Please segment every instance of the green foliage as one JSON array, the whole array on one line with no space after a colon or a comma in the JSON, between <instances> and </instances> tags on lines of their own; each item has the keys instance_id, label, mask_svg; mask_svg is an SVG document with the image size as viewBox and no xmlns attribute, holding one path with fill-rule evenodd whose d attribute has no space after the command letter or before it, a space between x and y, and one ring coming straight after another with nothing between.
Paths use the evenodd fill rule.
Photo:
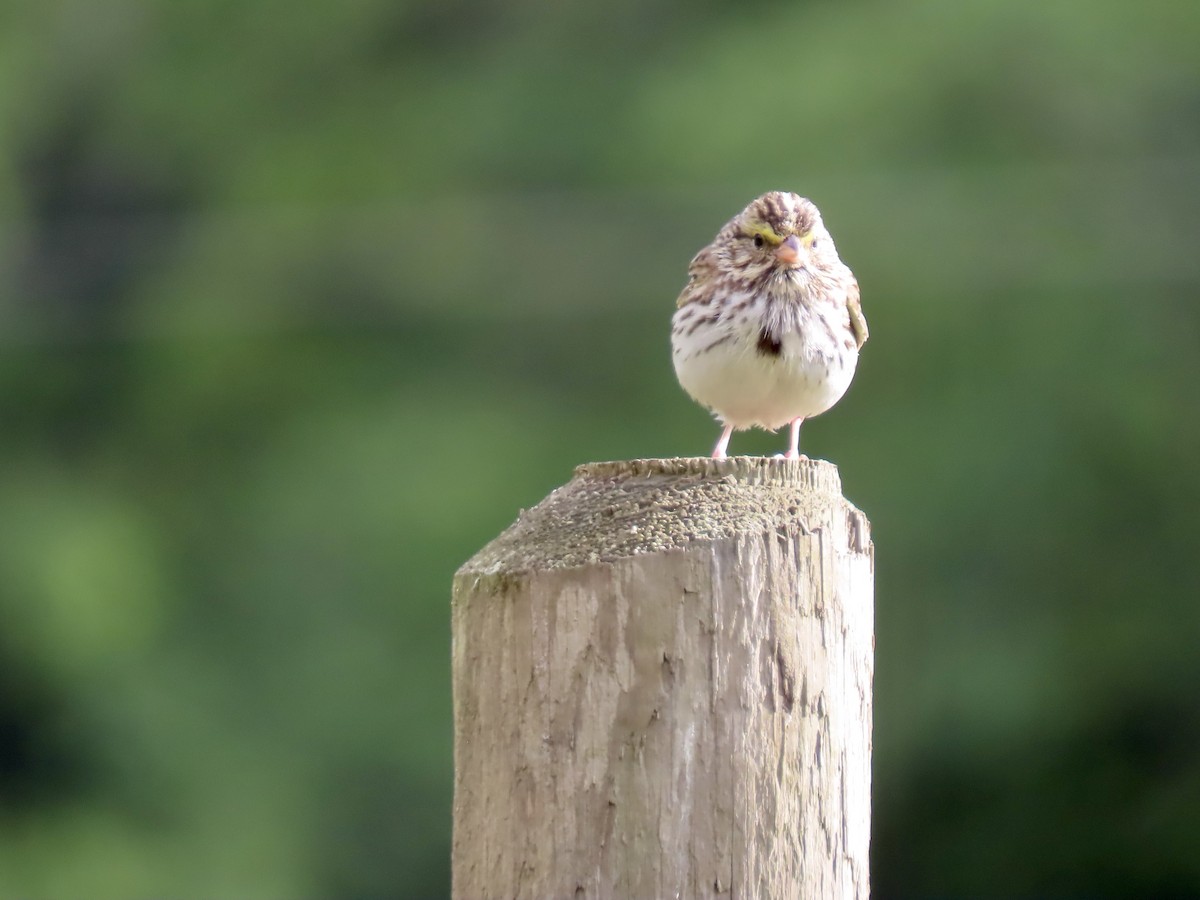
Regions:
<instances>
[{"instance_id":1,"label":"green foliage","mask_svg":"<svg viewBox=\"0 0 1200 900\"><path fill-rule=\"evenodd\" d=\"M1200 893L1197 656L1200 328L1195 244L1200 193L1200 6L923 0L831 4L352 2L118 0L20 5L0 21L0 641L0 895L40 897L429 897L447 893L452 766L448 598L453 569L586 460L705 453L717 429L675 386L667 349L668 319L690 255L757 192L792 188L815 199L861 283L872 335L849 397L804 430L806 451L838 462L847 492L873 519L878 564L874 875L877 896L1179 896ZM736 453L775 453L780 436L737 435Z\"/></svg>"}]
</instances>

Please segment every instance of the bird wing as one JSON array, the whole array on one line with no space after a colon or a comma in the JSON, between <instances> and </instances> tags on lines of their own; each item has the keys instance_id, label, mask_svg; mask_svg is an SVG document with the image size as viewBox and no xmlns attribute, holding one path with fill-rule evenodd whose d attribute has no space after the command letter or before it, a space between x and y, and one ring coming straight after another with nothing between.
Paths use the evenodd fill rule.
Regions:
<instances>
[{"instance_id":1,"label":"bird wing","mask_svg":"<svg viewBox=\"0 0 1200 900\"><path fill-rule=\"evenodd\" d=\"M689 265L687 281L677 300L677 308L681 308L698 297L703 298L708 294L706 287L711 283L714 267L709 247L704 247L693 259Z\"/></svg>"},{"instance_id":2,"label":"bird wing","mask_svg":"<svg viewBox=\"0 0 1200 900\"><path fill-rule=\"evenodd\" d=\"M860 300L860 291L858 283L855 278L847 291L846 302L850 323L858 348L861 348L868 338L869 334L867 323L862 311Z\"/></svg>"}]
</instances>

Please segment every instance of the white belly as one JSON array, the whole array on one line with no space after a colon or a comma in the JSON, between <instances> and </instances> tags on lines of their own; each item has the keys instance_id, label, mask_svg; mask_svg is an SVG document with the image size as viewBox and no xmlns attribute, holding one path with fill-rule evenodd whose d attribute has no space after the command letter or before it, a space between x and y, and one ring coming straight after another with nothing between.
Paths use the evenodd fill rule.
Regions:
<instances>
[{"instance_id":1,"label":"white belly","mask_svg":"<svg viewBox=\"0 0 1200 900\"><path fill-rule=\"evenodd\" d=\"M857 362L857 351L827 352L833 348L818 348L810 345L800 332L788 332L781 337L781 351L778 356L759 352L755 335L743 335L711 347L683 338L675 342L673 357L677 376L681 384L694 399L711 409L722 421L740 429L756 426L774 430L797 418L815 416L829 409L844 395L853 377Z\"/></svg>"}]
</instances>

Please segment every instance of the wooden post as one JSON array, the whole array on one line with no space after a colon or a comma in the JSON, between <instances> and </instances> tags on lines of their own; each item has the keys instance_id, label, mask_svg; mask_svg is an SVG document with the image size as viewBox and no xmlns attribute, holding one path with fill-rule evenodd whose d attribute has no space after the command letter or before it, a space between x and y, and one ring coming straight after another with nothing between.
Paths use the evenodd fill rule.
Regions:
<instances>
[{"instance_id":1,"label":"wooden post","mask_svg":"<svg viewBox=\"0 0 1200 900\"><path fill-rule=\"evenodd\" d=\"M519 900L718 897L798 900L868 897L873 631L873 551L866 517L842 498L837 467L822 461L737 458L648 460L587 465L459 569L453 599L453 674L455 713L453 895L456 900Z\"/></svg>"}]
</instances>

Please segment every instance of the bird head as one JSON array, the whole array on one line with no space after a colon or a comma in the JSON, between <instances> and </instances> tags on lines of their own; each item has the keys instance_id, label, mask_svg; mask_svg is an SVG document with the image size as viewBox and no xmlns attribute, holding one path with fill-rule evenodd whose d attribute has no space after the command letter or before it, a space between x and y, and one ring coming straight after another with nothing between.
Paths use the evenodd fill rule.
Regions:
<instances>
[{"instance_id":1,"label":"bird head","mask_svg":"<svg viewBox=\"0 0 1200 900\"><path fill-rule=\"evenodd\" d=\"M836 259L836 252L816 206L810 201L793 193L776 191L762 195L751 203L722 230L721 240L729 266L750 275L796 271L812 271L825 265L831 252Z\"/></svg>"}]
</instances>

